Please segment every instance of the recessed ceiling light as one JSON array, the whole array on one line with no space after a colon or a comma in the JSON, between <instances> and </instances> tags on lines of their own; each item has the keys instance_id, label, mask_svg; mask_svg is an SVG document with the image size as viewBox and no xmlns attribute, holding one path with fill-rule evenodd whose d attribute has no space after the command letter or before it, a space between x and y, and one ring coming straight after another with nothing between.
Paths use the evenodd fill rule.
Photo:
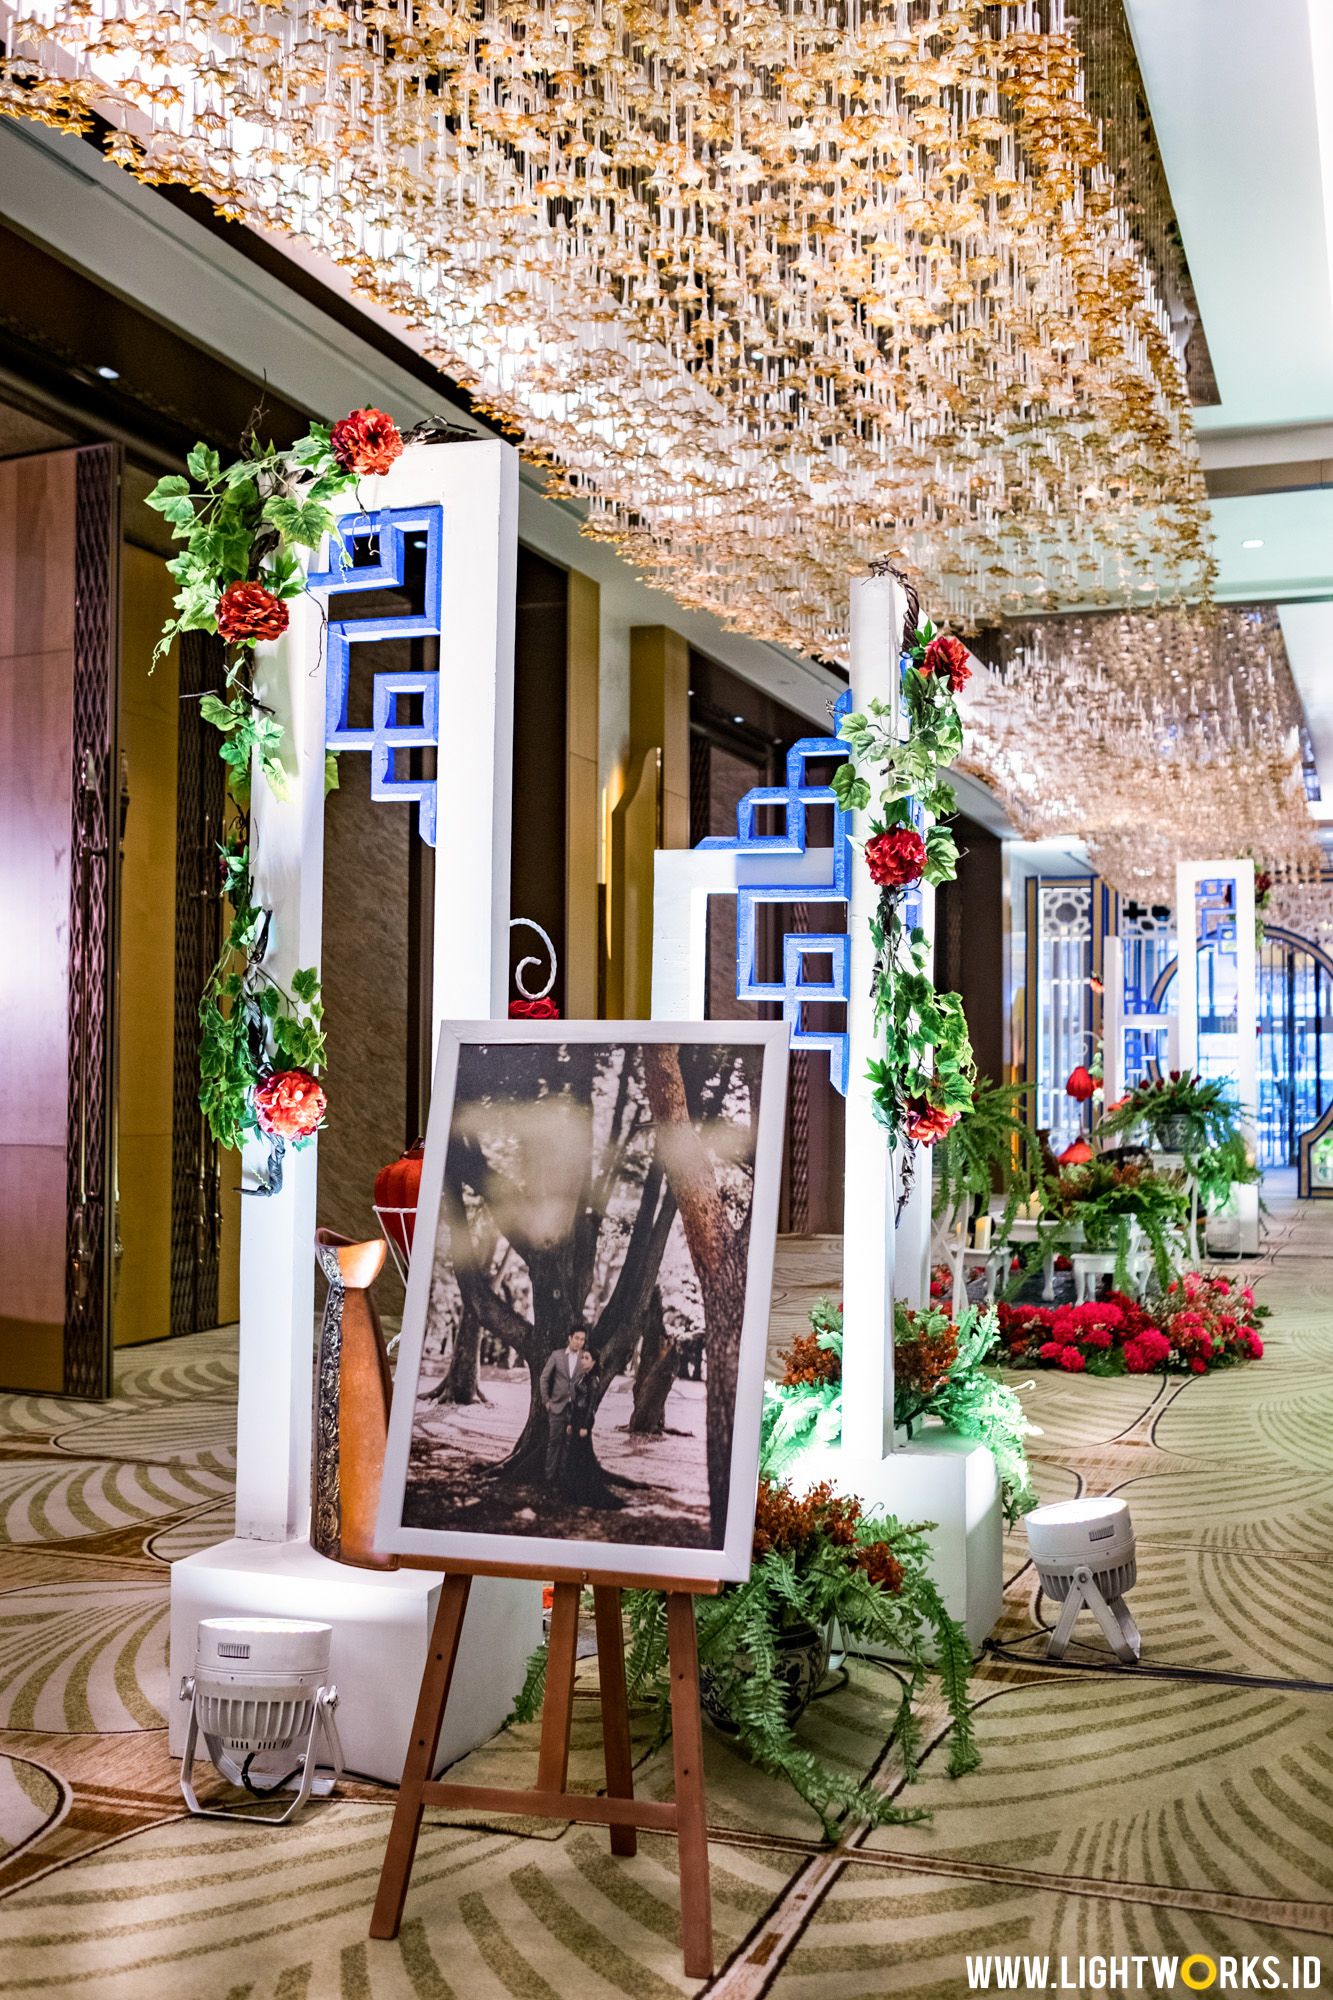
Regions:
<instances>
[{"instance_id":1,"label":"recessed ceiling light","mask_svg":"<svg viewBox=\"0 0 1333 2000\"><path fill-rule=\"evenodd\" d=\"M1242 541L1242 547L1246 549L1256 549L1264 547L1263 539L1253 538Z\"/></svg>"},{"instance_id":2,"label":"recessed ceiling light","mask_svg":"<svg viewBox=\"0 0 1333 2000\"><path fill-rule=\"evenodd\" d=\"M113 381L119 379L119 371L106 365L97 366L96 372L103 380Z\"/></svg>"},{"instance_id":3,"label":"recessed ceiling light","mask_svg":"<svg viewBox=\"0 0 1333 2000\"><path fill-rule=\"evenodd\" d=\"M733 719L736 724L743 724L745 718L741 715L735 715Z\"/></svg>"}]
</instances>

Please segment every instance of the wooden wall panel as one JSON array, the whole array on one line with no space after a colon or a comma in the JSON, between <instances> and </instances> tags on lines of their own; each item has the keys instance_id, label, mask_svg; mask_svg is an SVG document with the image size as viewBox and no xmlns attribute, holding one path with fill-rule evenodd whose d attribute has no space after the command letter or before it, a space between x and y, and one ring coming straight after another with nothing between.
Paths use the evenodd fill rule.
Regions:
<instances>
[{"instance_id":1,"label":"wooden wall panel","mask_svg":"<svg viewBox=\"0 0 1333 2000\"><path fill-rule=\"evenodd\" d=\"M597 1017L599 959L598 900L599 846L599 717L600 589L595 581L571 569L567 579L565 985L565 1014L571 1020Z\"/></svg>"},{"instance_id":2,"label":"wooden wall panel","mask_svg":"<svg viewBox=\"0 0 1333 2000\"><path fill-rule=\"evenodd\" d=\"M69 927L74 650L76 453L68 452L0 463L0 920L5 941L0 978L0 1269L6 1274L0 1333L0 1387L60 1389L65 1294Z\"/></svg>"}]
</instances>

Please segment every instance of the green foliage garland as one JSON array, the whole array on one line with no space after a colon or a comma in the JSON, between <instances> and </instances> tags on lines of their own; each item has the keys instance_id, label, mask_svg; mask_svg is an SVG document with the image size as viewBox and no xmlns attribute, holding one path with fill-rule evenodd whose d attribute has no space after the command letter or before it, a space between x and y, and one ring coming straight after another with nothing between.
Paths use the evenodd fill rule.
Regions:
<instances>
[{"instance_id":1,"label":"green foliage garland","mask_svg":"<svg viewBox=\"0 0 1333 2000\"><path fill-rule=\"evenodd\" d=\"M319 982L315 968L295 972L289 993L262 967L267 915L253 900L248 848L234 844L236 829L222 851L225 895L232 905L232 921L220 959L211 972L200 1003L200 1103L216 1142L238 1149L246 1133L258 1129L252 1094L261 1073L269 1067L305 1069L317 1075L326 1061ZM267 1043L272 1044L273 1062L267 1060Z\"/></svg>"},{"instance_id":2,"label":"green foliage garland","mask_svg":"<svg viewBox=\"0 0 1333 2000\"><path fill-rule=\"evenodd\" d=\"M938 1132L971 1105L975 1068L959 995L937 992L927 971L929 947L922 929L906 930L901 913L902 890L883 889L871 928L876 954L873 994L877 1029L884 1029L884 1054L869 1065L876 1114L895 1142L911 1148L922 1112L934 1115ZM851 713L839 725L852 755L833 775L832 786L841 809L862 811L875 802L870 838L913 823L913 802L926 817L924 880L933 886L955 878L958 856L952 834L939 821L957 809L953 789L939 774L962 751L962 726L948 678L925 669L926 650L936 635L929 621L917 631L910 648L914 664L902 674L901 694L907 720L906 737L899 737L899 701L871 701L867 714ZM863 771L877 771L878 797Z\"/></svg>"},{"instance_id":3,"label":"green foliage garland","mask_svg":"<svg viewBox=\"0 0 1333 2000\"><path fill-rule=\"evenodd\" d=\"M282 762L284 729L254 691L254 635L228 640L224 700L211 693L201 699L201 715L219 731L230 796L237 813L220 849L226 891L233 913L230 930L201 1000L200 1102L215 1140L236 1149L257 1126L252 1094L267 1070L289 1067L319 1073L326 1061L318 969L297 971L287 992L262 967L268 936L267 915L255 904L246 825L255 762L278 800L290 798L289 778ZM330 503L354 488L358 477L334 456L329 427L315 423L288 451L261 445L251 426L238 459L224 468L216 450L199 443L187 457L188 474L162 477L147 500L163 516L184 549L167 564L178 584L174 614L158 641L155 660L185 631L219 632L218 599L233 584L257 584L280 603L304 592L303 552L314 552L335 523ZM325 790L337 785L336 762L329 758L325 768Z\"/></svg>"}]
</instances>

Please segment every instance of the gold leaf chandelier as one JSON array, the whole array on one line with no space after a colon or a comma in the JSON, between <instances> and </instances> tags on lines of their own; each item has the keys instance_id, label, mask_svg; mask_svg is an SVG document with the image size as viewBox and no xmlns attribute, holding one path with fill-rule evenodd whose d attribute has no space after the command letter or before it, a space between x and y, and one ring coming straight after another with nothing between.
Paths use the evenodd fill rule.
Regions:
<instances>
[{"instance_id":1,"label":"gold leaf chandelier","mask_svg":"<svg viewBox=\"0 0 1333 2000\"><path fill-rule=\"evenodd\" d=\"M996 672L977 673L960 699L968 743L963 765L1001 796L1013 823L1026 837L1061 836L1085 840L1093 868L1120 891L1149 903L1175 903L1175 863L1250 854L1287 884L1319 880L1322 853L1309 811L1303 775L1302 710L1272 607L1039 618L1008 628Z\"/></svg>"},{"instance_id":2,"label":"gold leaf chandelier","mask_svg":"<svg viewBox=\"0 0 1333 2000\"><path fill-rule=\"evenodd\" d=\"M655 582L738 628L834 659L845 658L848 577L886 553L915 576L933 613L968 627L1031 608L1172 601L1208 591L1207 513L1179 356L1083 102L1079 58L1059 1L994 7L965 0L291 0L47 0L6 27L0 106L69 129L110 120L109 156L145 180L189 185L234 219L287 235L337 262L360 294L403 316L422 349L549 465L553 487L588 503L587 531L616 542Z\"/></svg>"}]
</instances>

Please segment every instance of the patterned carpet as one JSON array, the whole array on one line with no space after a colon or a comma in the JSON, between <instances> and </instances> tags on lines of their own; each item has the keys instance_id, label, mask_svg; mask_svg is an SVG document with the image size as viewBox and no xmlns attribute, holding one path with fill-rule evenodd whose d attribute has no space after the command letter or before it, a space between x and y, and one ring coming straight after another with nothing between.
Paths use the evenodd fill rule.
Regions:
<instances>
[{"instance_id":1,"label":"patterned carpet","mask_svg":"<svg viewBox=\"0 0 1333 2000\"><path fill-rule=\"evenodd\" d=\"M185 1818L165 1742L167 1566L229 1533L234 1436L235 1329L120 1353L113 1404L0 1396L0 1994L88 1994L106 2000L627 2000L855 2000L966 1995L968 1957L1005 1952L1050 1960L1049 1986L1092 1954L1141 1959L1144 1991L1157 1991L1150 1959L1186 1954L1333 1961L1333 1716L1333 1638L1328 1611L1333 1532L1333 1213L1274 1197L1264 1257L1246 1270L1274 1310L1264 1362L1218 1379L1092 1381L1048 1374L1016 1380L1033 1421L1035 1478L1045 1498L1116 1489L1130 1497L1139 1540L1142 1665L1120 1670L1086 1620L1066 1668L1044 1660L1050 1606L1039 1603L1021 1532L1006 1546L1007 1605L974 1682L983 1767L961 1782L944 1776L931 1713L914 1801L932 1809L928 1823L849 1837L830 1852L796 1798L705 1732L718 1974L703 1987L680 1973L675 1841L643 1836L637 1860L612 1860L598 1831L516 1823L426 1826L399 1941L372 1945L365 1935L392 1803L388 1788L357 1784L295 1826L265 1831ZM826 1756L895 1788L903 1779L886 1737L898 1687L889 1668L866 1664L810 1708L801 1735ZM841 1241L819 1237L780 1246L771 1326L775 1350L802 1327L809 1302L840 1285ZM595 1656L581 1661L570 1780L595 1790L601 1758ZM466 1760L475 1782L531 1782L536 1731L515 1730ZM645 1796L670 1796L671 1758L639 1734L637 1785Z\"/></svg>"}]
</instances>

